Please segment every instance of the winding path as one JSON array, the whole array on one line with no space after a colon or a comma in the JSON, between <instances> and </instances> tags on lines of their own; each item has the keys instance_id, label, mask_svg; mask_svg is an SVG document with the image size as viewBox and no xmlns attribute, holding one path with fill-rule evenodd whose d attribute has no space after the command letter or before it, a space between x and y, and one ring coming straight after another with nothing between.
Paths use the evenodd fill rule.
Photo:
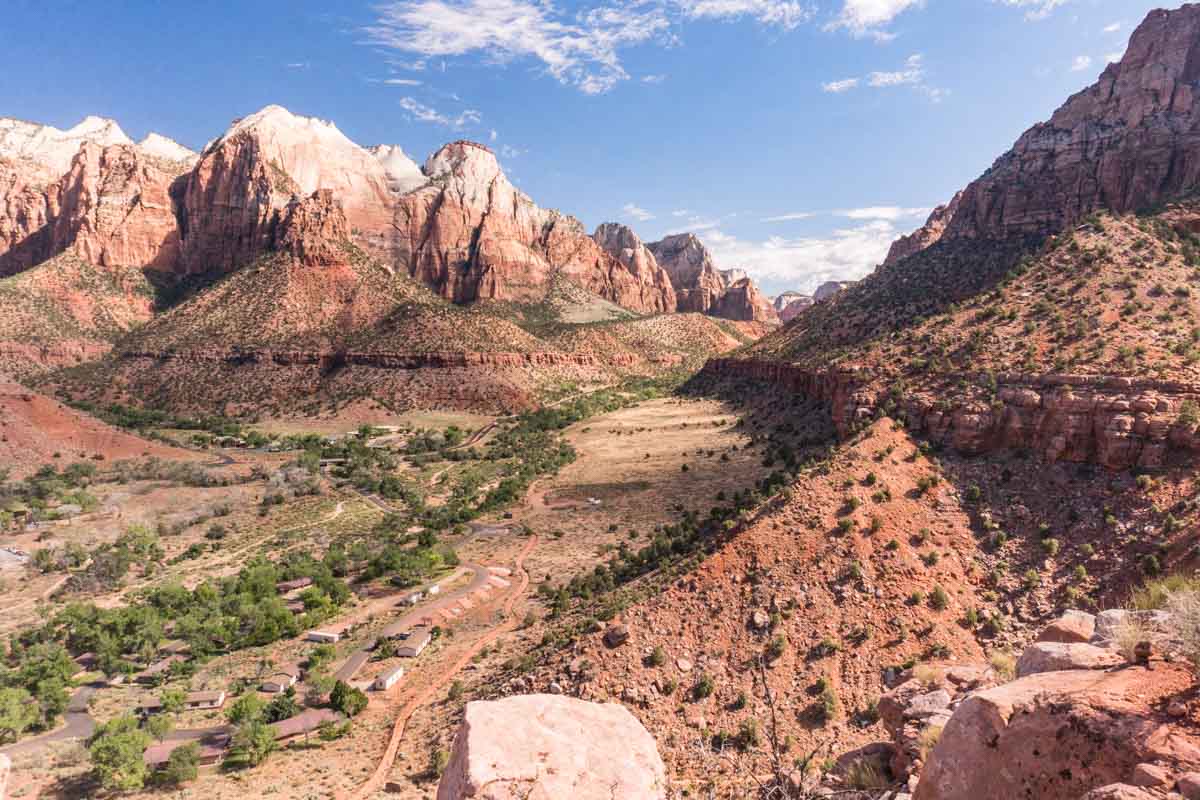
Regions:
<instances>
[{"instance_id":1,"label":"winding path","mask_svg":"<svg viewBox=\"0 0 1200 800\"><path fill-rule=\"evenodd\" d=\"M365 800L382 787L391 769L410 719L417 710L428 703L482 650L490 645L498 638L516 627L516 619L513 610L517 601L524 596L530 581L529 575L524 566L524 561L538 543L538 537L534 534L517 556L516 567L521 576L519 584L509 595L503 607L503 620L486 633L478 640L452 664L445 669L435 681L407 701L398 712L387 747L371 777L351 794L339 793L336 800Z\"/></svg>"},{"instance_id":2,"label":"winding path","mask_svg":"<svg viewBox=\"0 0 1200 800\"><path fill-rule=\"evenodd\" d=\"M0 748L0 753L13 757L38 752L55 742L88 739L96 729L95 722L89 712L89 701L95 690L95 686L81 686L71 698L64 715L65 725L51 732Z\"/></svg>"}]
</instances>

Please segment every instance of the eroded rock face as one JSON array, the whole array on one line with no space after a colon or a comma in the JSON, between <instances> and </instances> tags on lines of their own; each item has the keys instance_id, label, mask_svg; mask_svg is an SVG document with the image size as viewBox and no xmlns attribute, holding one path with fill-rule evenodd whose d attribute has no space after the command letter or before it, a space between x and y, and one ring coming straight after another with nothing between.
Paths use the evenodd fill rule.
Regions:
<instances>
[{"instance_id":1,"label":"eroded rock face","mask_svg":"<svg viewBox=\"0 0 1200 800\"><path fill-rule=\"evenodd\" d=\"M58 209L58 185L50 170L32 161L0 157L0 276L15 274L47 258L50 253L50 233L48 224Z\"/></svg>"},{"instance_id":2,"label":"eroded rock face","mask_svg":"<svg viewBox=\"0 0 1200 800\"><path fill-rule=\"evenodd\" d=\"M1109 64L1095 84L1071 97L1047 122L1035 125L979 179L967 187L945 235L951 237L1003 238L1017 234L1056 233L1102 207L1122 214L1176 197L1200 182L1200 109L1197 105L1197 81L1200 77L1200 5L1187 4L1173 11L1153 10L1134 32L1120 64Z\"/></svg>"},{"instance_id":3,"label":"eroded rock face","mask_svg":"<svg viewBox=\"0 0 1200 800\"><path fill-rule=\"evenodd\" d=\"M630 712L620 704L598 704L556 695L519 695L496 701L468 702L449 763L438 786L437 800L560 800L655 800L666 797L667 774L652 737Z\"/></svg>"},{"instance_id":4,"label":"eroded rock face","mask_svg":"<svg viewBox=\"0 0 1200 800\"><path fill-rule=\"evenodd\" d=\"M180 254L179 230L171 191L175 181L186 168L186 163L147 156L141 148L122 144L105 147L89 142L82 146L58 189L60 208L51 225L51 252L57 254L70 248L86 262L107 267L146 267L166 271L173 271Z\"/></svg>"},{"instance_id":5,"label":"eroded rock face","mask_svg":"<svg viewBox=\"0 0 1200 800\"><path fill-rule=\"evenodd\" d=\"M813 305L814 301L811 296L793 292L786 292L774 298L774 306L782 323L790 321Z\"/></svg>"},{"instance_id":6,"label":"eroded rock face","mask_svg":"<svg viewBox=\"0 0 1200 800\"><path fill-rule=\"evenodd\" d=\"M1093 463L1112 469L1162 466L1170 451L1200 452L1200 433L1178 422L1183 403L1200 397L1200 386L1174 381L1089 376L998 374L995 404L964 399L947 404L944 396L918 391L901 398L896 412L917 432L970 456L1012 448L1032 452L1049 461ZM888 395L871 384L870 375L858 369L807 370L793 365L755 359L715 359L705 364L706 373L763 380L827 404L838 431L845 436L856 422L872 419Z\"/></svg>"},{"instance_id":7,"label":"eroded rock face","mask_svg":"<svg viewBox=\"0 0 1200 800\"><path fill-rule=\"evenodd\" d=\"M827 281L819 286L814 293L813 298L813 302L823 302L834 297L847 287L853 285L854 281Z\"/></svg>"},{"instance_id":8,"label":"eroded rock face","mask_svg":"<svg viewBox=\"0 0 1200 800\"><path fill-rule=\"evenodd\" d=\"M279 106L270 106L237 122L221 138L208 147L188 178L183 195L183 240L181 270L186 273L229 271L249 262L268 249L290 204L320 189L332 190L343 207L349 225L366 244L382 242L391 220L391 193L387 174L379 159L344 136L331 122L293 115Z\"/></svg>"},{"instance_id":9,"label":"eroded rock face","mask_svg":"<svg viewBox=\"0 0 1200 800\"><path fill-rule=\"evenodd\" d=\"M722 271L717 268L709 251L694 234L686 233L667 237L646 246L669 276L677 297L677 311L682 312L696 312L735 320L773 323L779 321L778 314L770 301L741 270L734 269Z\"/></svg>"},{"instance_id":10,"label":"eroded rock face","mask_svg":"<svg viewBox=\"0 0 1200 800\"><path fill-rule=\"evenodd\" d=\"M642 284L654 287L655 295L661 295L663 306L659 311L670 313L677 308L677 297L669 276L659 265L655 257L637 236L633 230L626 226L616 223L604 223L597 228L592 237L603 250L615 258Z\"/></svg>"},{"instance_id":11,"label":"eroded rock face","mask_svg":"<svg viewBox=\"0 0 1200 800\"><path fill-rule=\"evenodd\" d=\"M662 281L652 274L635 275L587 235L578 219L539 207L509 182L491 150L480 144L459 140L441 148L427 160L423 170L430 183L397 198L387 245L388 259L447 299L462 303L482 299L541 301L554 279L562 275L605 299L632 310L653 313L670 309L671 298Z\"/></svg>"},{"instance_id":12,"label":"eroded rock face","mask_svg":"<svg viewBox=\"0 0 1200 800\"><path fill-rule=\"evenodd\" d=\"M349 239L349 233L345 215L332 190L322 189L303 201L294 203L289 208L281 227L276 249L293 255L301 263L307 266L328 266L341 263L345 260L345 251L342 245Z\"/></svg>"},{"instance_id":13,"label":"eroded rock face","mask_svg":"<svg viewBox=\"0 0 1200 800\"><path fill-rule=\"evenodd\" d=\"M931 213L924 225L912 233L896 240L891 246L883 266L889 266L931 246L941 239L958 210L963 194L960 190L948 204L936 207Z\"/></svg>"}]
</instances>

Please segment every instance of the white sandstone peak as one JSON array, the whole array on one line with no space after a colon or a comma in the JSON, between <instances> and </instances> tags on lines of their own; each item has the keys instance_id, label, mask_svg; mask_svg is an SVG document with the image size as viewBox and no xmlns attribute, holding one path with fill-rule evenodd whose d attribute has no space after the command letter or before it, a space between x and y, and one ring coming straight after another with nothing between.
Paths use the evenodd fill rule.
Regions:
<instances>
[{"instance_id":1,"label":"white sandstone peak","mask_svg":"<svg viewBox=\"0 0 1200 800\"><path fill-rule=\"evenodd\" d=\"M52 126L0 117L0 157L18 158L30 160L42 164L58 174L65 174L69 169L73 158L83 144L89 142L102 146L121 144L133 144L114 120L95 116L89 116L65 132Z\"/></svg>"},{"instance_id":2,"label":"white sandstone peak","mask_svg":"<svg viewBox=\"0 0 1200 800\"><path fill-rule=\"evenodd\" d=\"M378 145L367 149L382 165L387 175L389 186L395 193L406 193L427 184L429 180L418 165L397 145Z\"/></svg>"},{"instance_id":3,"label":"white sandstone peak","mask_svg":"<svg viewBox=\"0 0 1200 800\"><path fill-rule=\"evenodd\" d=\"M169 138L151 131L138 145L139 149L151 155L174 161L193 163L197 159L198 154Z\"/></svg>"}]
</instances>

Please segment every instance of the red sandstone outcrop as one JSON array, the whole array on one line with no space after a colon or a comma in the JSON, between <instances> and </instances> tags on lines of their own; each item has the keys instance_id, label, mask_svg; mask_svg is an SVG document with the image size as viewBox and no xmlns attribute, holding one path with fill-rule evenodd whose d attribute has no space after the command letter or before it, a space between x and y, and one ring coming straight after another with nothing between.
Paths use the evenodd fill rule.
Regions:
<instances>
[{"instance_id":1,"label":"red sandstone outcrop","mask_svg":"<svg viewBox=\"0 0 1200 800\"><path fill-rule=\"evenodd\" d=\"M603 250L615 258L642 283L653 286L663 299L663 310L670 312L678 306L677 298L670 277L659 265L655 257L631 228L617 223L604 223L597 228L592 237Z\"/></svg>"},{"instance_id":2,"label":"red sandstone outcrop","mask_svg":"<svg viewBox=\"0 0 1200 800\"><path fill-rule=\"evenodd\" d=\"M892 412L906 420L911 430L970 456L1003 449L1031 451L1050 461L1095 463L1113 469L1162 466L1171 450L1195 454L1200 451L1200 434L1180 421L1184 401L1200 399L1200 386L1171 381L1098 376L996 374L996 392L992 402L962 396L955 400L941 392L914 390L898 399ZM754 359L714 359L705 366L707 374L765 381L826 404L839 431L845 436L857 424L874 418L889 400L889 393L872 385L870 374L858 369L806 370L790 364ZM981 376L947 376L950 381L960 377L973 381Z\"/></svg>"},{"instance_id":3,"label":"red sandstone outcrop","mask_svg":"<svg viewBox=\"0 0 1200 800\"><path fill-rule=\"evenodd\" d=\"M1016 235L1054 233L1076 223L1100 207L1122 214L1178 197L1200 183L1200 111L1196 85L1200 75L1200 5L1187 4L1173 11L1155 10L1135 29L1121 62L1108 65L1095 84L1071 97L1048 121L1031 127L987 172L964 190L960 203L944 234L948 238L970 237L1000 239Z\"/></svg>"},{"instance_id":4,"label":"red sandstone outcrop","mask_svg":"<svg viewBox=\"0 0 1200 800\"><path fill-rule=\"evenodd\" d=\"M647 244L648 249L668 275L677 295L677 310L681 312L697 312L734 320L776 323L780 317L769 300L741 270L722 271L717 269L710 253L694 234L686 233L669 236L657 242ZM727 276L739 279L731 283Z\"/></svg>"},{"instance_id":5,"label":"red sandstone outcrop","mask_svg":"<svg viewBox=\"0 0 1200 800\"><path fill-rule=\"evenodd\" d=\"M32 161L0 157L0 276L15 274L47 258L50 252L49 222L58 207L58 187L56 178L49 169Z\"/></svg>"},{"instance_id":6,"label":"red sandstone outcrop","mask_svg":"<svg viewBox=\"0 0 1200 800\"><path fill-rule=\"evenodd\" d=\"M559 800L654 800L667 798L667 775L653 738L625 707L616 703L600 704L554 695L520 695L494 701L468 703L448 764L438 785L437 800Z\"/></svg>"},{"instance_id":7,"label":"red sandstone outcrop","mask_svg":"<svg viewBox=\"0 0 1200 800\"><path fill-rule=\"evenodd\" d=\"M555 278L564 277L602 297L632 310L653 313L672 310L672 298L664 282L656 273L635 274L589 237L578 220L553 210L542 209L509 182L492 152L482 145L461 140L444 146L428 159L423 170L430 180L428 185L398 197L388 247L390 260L446 298L459 303L487 299L530 301L543 299Z\"/></svg>"},{"instance_id":8,"label":"red sandstone outcrop","mask_svg":"<svg viewBox=\"0 0 1200 800\"><path fill-rule=\"evenodd\" d=\"M350 238L345 215L332 190L322 189L303 201L292 203L287 210L276 245L277 250L292 254L305 266L326 266L344 262L346 258L344 244Z\"/></svg>"},{"instance_id":9,"label":"red sandstone outcrop","mask_svg":"<svg viewBox=\"0 0 1200 800\"><path fill-rule=\"evenodd\" d=\"M150 156L134 145L115 145L104 147L88 142L80 148L57 190L60 208L51 224L50 249L54 255L70 248L86 262L107 267L136 267L173 271L180 254L179 232L172 195L172 185L186 168L185 162L170 161Z\"/></svg>"},{"instance_id":10,"label":"red sandstone outcrop","mask_svg":"<svg viewBox=\"0 0 1200 800\"><path fill-rule=\"evenodd\" d=\"M936 207L931 213L924 225L909 235L900 237L891 246L883 266L889 266L909 256L926 249L940 240L957 212L963 195L960 190L948 204Z\"/></svg>"}]
</instances>

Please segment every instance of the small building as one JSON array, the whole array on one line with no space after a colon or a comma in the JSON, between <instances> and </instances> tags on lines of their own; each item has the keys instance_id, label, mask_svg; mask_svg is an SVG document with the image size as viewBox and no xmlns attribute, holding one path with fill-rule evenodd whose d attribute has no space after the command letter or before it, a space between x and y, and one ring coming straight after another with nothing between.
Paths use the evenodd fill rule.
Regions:
<instances>
[{"instance_id":1,"label":"small building","mask_svg":"<svg viewBox=\"0 0 1200 800\"><path fill-rule=\"evenodd\" d=\"M341 638L341 633L336 631L326 630L314 630L308 632L305 637L307 641L322 643L337 643Z\"/></svg>"},{"instance_id":2,"label":"small building","mask_svg":"<svg viewBox=\"0 0 1200 800\"><path fill-rule=\"evenodd\" d=\"M288 719L269 724L274 729L276 742L285 742L296 737L313 732L326 722L339 722L342 718L340 714L329 709L322 708L318 709L308 709Z\"/></svg>"},{"instance_id":3,"label":"small building","mask_svg":"<svg viewBox=\"0 0 1200 800\"><path fill-rule=\"evenodd\" d=\"M312 577L301 577L291 580L283 581L276 584L276 589L278 594L285 594L312 586L313 582Z\"/></svg>"},{"instance_id":4,"label":"small building","mask_svg":"<svg viewBox=\"0 0 1200 800\"><path fill-rule=\"evenodd\" d=\"M304 602L299 600L290 600L285 603L285 608L290 612L294 614L301 614L305 612L306 608Z\"/></svg>"},{"instance_id":5,"label":"small building","mask_svg":"<svg viewBox=\"0 0 1200 800\"><path fill-rule=\"evenodd\" d=\"M365 650L357 650L352 654L334 674L335 679L348 683L352 680L367 662L370 657L370 653Z\"/></svg>"},{"instance_id":6,"label":"small building","mask_svg":"<svg viewBox=\"0 0 1200 800\"><path fill-rule=\"evenodd\" d=\"M143 755L143 761L152 771L165 767L173 751L177 748L195 740L180 740L168 740L152 745L146 749ZM222 737L208 741L199 740L199 756L198 763L202 766L210 766L219 762L228 748L229 736Z\"/></svg>"},{"instance_id":7,"label":"small building","mask_svg":"<svg viewBox=\"0 0 1200 800\"><path fill-rule=\"evenodd\" d=\"M397 655L404 657L414 658L420 655L420 654L430 642L432 638L432 632L430 628L426 627L418 627L411 630L408 636L403 640L403 644L397 649Z\"/></svg>"},{"instance_id":8,"label":"small building","mask_svg":"<svg viewBox=\"0 0 1200 800\"><path fill-rule=\"evenodd\" d=\"M420 603L423 598L423 594L419 591L407 595L402 602L407 605L414 606Z\"/></svg>"},{"instance_id":9,"label":"small building","mask_svg":"<svg viewBox=\"0 0 1200 800\"><path fill-rule=\"evenodd\" d=\"M280 693L295 685L301 676L301 670L299 666L294 664L284 664L276 668L263 682L260 686L261 691L271 693Z\"/></svg>"},{"instance_id":10,"label":"small building","mask_svg":"<svg viewBox=\"0 0 1200 800\"><path fill-rule=\"evenodd\" d=\"M187 657L181 654L172 654L151 665L144 670L134 675L133 680L138 683L145 684L154 684L167 677L172 664L186 661Z\"/></svg>"},{"instance_id":11,"label":"small building","mask_svg":"<svg viewBox=\"0 0 1200 800\"><path fill-rule=\"evenodd\" d=\"M219 709L223 706L226 699L226 693L222 691L201 691L188 693L185 697L183 706L185 710L210 710ZM142 715L158 713L162 710L162 702L160 698L151 698L139 704L139 710Z\"/></svg>"},{"instance_id":12,"label":"small building","mask_svg":"<svg viewBox=\"0 0 1200 800\"><path fill-rule=\"evenodd\" d=\"M372 688L379 691L387 690L396 684L402 677L404 673L403 667L398 666L377 676L372 684Z\"/></svg>"}]
</instances>

